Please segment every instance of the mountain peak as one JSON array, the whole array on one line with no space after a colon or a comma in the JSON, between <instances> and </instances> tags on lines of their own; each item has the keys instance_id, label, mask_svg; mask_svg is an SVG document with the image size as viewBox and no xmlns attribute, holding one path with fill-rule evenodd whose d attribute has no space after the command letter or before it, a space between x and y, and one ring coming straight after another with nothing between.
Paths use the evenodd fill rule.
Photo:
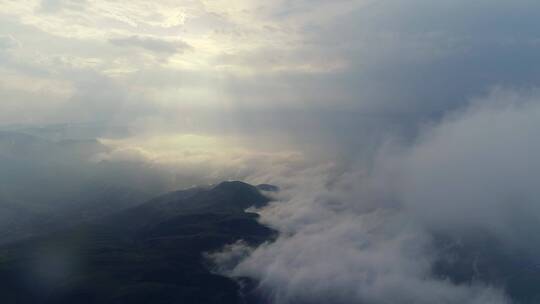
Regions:
<instances>
[{"instance_id":1,"label":"mountain peak","mask_svg":"<svg viewBox=\"0 0 540 304\"><path fill-rule=\"evenodd\" d=\"M227 189L240 189L244 188L245 189L249 188L253 188L255 187L251 185L241 181L223 181L215 186L213 189L220 189L218 188Z\"/></svg>"},{"instance_id":2,"label":"mountain peak","mask_svg":"<svg viewBox=\"0 0 540 304\"><path fill-rule=\"evenodd\" d=\"M262 207L268 202L268 198L261 194L258 188L252 185L239 181L224 181L214 187L211 191L223 199L226 198L243 209L253 206L258 207Z\"/></svg>"}]
</instances>

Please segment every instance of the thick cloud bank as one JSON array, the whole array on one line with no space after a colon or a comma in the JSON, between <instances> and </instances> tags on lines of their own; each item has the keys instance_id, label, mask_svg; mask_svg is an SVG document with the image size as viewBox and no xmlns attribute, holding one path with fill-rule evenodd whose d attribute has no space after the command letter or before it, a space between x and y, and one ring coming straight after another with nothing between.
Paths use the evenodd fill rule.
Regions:
<instances>
[{"instance_id":1,"label":"thick cloud bank","mask_svg":"<svg viewBox=\"0 0 540 304\"><path fill-rule=\"evenodd\" d=\"M436 236L445 235L458 239L479 235L497 239L505 251L533 254L538 250L534 232L539 230L539 215L540 145L536 135L540 127L540 105L537 91L522 92L495 90L488 97L472 101L470 107L450 114L435 126L428 126L416 142L406 147L389 145L380 153L373 170L352 170L337 177L327 174L328 168L310 169L296 175L274 180L286 185L279 200L261 211L263 222L283 232L278 240L257 249L231 271L231 275L255 277L260 280L260 291L273 303L510 303L503 287L479 278L460 283L434 273L434 264L440 257L441 248L437 248ZM237 245L227 249L246 251Z\"/></svg>"},{"instance_id":2,"label":"thick cloud bank","mask_svg":"<svg viewBox=\"0 0 540 304\"><path fill-rule=\"evenodd\" d=\"M482 229L502 239L538 253L538 239L533 231L537 231L540 220L540 153L540 142L537 137L540 127L540 104L538 91L520 93L500 91L493 92L486 100L479 100L468 109L451 116L420 139L399 162L401 174L398 192L400 199L415 219L436 229L458 233L473 229Z\"/></svg>"}]
</instances>

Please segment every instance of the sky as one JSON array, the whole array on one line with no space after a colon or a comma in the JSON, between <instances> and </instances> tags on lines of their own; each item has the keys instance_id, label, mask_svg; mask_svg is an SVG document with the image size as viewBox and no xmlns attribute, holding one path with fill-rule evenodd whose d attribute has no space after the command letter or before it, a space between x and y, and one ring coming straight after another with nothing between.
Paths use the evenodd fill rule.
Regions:
<instances>
[{"instance_id":1,"label":"sky","mask_svg":"<svg viewBox=\"0 0 540 304\"><path fill-rule=\"evenodd\" d=\"M133 144L140 145L148 137L172 136L189 134L217 139L229 136L239 140L247 149L290 151L313 154L317 151L349 159L355 159L390 134L401 139L410 139L421 125L435 121L449 111L465 106L471 99L488 94L495 86L516 89L534 87L539 75L536 57L540 45L536 31L536 1L407 1L271 1L129 1L44 0L40 1L2 1L0 17L0 81L2 105L0 125L7 126L17 124L88 123L100 126L97 137L110 137L99 133L114 127L129 129Z\"/></svg>"},{"instance_id":2,"label":"sky","mask_svg":"<svg viewBox=\"0 0 540 304\"><path fill-rule=\"evenodd\" d=\"M123 1L83 0L0 0L0 129L45 135L47 140L96 139L107 148L84 161L139 164L166 181L165 190L228 179L275 183L283 187L281 202L261 211L263 221L284 233L276 243L253 250L237 245L223 251L240 250L249 256L228 274L255 276L276 303L299 303L322 297L334 303L393 303L400 298L416 303L432 303L445 298L447 303L506 303L510 301L499 286L453 284L433 277L429 268L437 258L431 249L434 233L462 236L478 230L496 238L507 248L535 256L540 249L522 236L537 230L540 164L538 143L540 85L540 2L532 0L339 0L215 1L195 0ZM315 293L305 294L306 286L318 286ZM397 284L406 280L411 286Z\"/></svg>"}]
</instances>

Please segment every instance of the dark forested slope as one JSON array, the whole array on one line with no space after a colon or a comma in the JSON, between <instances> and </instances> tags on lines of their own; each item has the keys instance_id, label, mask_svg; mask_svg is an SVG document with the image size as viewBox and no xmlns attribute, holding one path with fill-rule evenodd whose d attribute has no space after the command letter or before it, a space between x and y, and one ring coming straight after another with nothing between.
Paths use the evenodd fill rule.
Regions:
<instances>
[{"instance_id":1,"label":"dark forested slope","mask_svg":"<svg viewBox=\"0 0 540 304\"><path fill-rule=\"evenodd\" d=\"M208 189L197 188L169 193L138 206L87 224L7 245L0 248L0 292L3 304L35 303L153 303L243 303L239 284L231 279L211 273L206 267L202 256L204 252L213 251L241 239L250 244L257 245L273 237L275 232L257 222L257 215L243 211L250 206L262 206L269 201L256 187L240 182L225 182Z\"/></svg>"}]
</instances>

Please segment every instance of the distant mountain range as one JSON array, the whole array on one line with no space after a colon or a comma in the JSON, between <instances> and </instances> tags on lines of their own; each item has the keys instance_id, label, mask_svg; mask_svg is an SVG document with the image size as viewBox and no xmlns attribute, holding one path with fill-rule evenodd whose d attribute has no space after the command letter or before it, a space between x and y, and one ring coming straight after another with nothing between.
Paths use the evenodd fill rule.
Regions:
<instances>
[{"instance_id":1,"label":"distant mountain range","mask_svg":"<svg viewBox=\"0 0 540 304\"><path fill-rule=\"evenodd\" d=\"M276 232L258 223L257 214L245 212L248 207L263 207L269 200L258 188L242 182L224 182L209 188L197 188L169 193L132 208L80 225L56 231L42 236L30 238L0 247L0 293L3 303L9 304L138 303L151 304L190 303L248 303L252 297L249 290L241 290L241 284L231 279L212 273L206 266L202 253L219 250L225 245L241 240L252 246L256 246L275 237ZM263 191L273 191L278 188L268 185L260 185Z\"/></svg>"},{"instance_id":2,"label":"distant mountain range","mask_svg":"<svg viewBox=\"0 0 540 304\"><path fill-rule=\"evenodd\" d=\"M107 179L111 165L93 163L88 160L96 154L105 152L109 149L95 140L64 140L55 142L24 133L0 131L0 167L2 171L0 175L0 244L54 230L84 221L95 219L114 212L137 205L152 197L151 194L132 185L125 178ZM118 181L126 180L125 184L118 183Z\"/></svg>"}]
</instances>

